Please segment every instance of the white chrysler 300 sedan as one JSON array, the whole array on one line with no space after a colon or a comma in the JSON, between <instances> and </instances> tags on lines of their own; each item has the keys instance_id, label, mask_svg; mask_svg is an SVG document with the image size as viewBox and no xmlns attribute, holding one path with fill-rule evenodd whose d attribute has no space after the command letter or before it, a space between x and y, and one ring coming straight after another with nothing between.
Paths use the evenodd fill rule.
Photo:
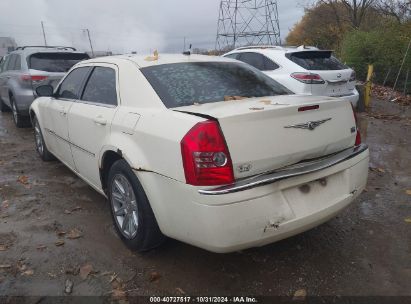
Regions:
<instances>
[{"instance_id":1,"label":"white chrysler 300 sedan","mask_svg":"<svg viewBox=\"0 0 411 304\"><path fill-rule=\"evenodd\" d=\"M332 97L296 96L272 79L247 64L227 58L188 55L162 55L155 57L127 56L123 55L83 61L73 67L53 92L50 86L37 87L38 98L31 106L30 113L35 131L36 148L43 160L57 158L109 200L114 222L119 235L130 248L142 251L158 246L166 236L215 252L228 252L267 244L299 233L327 221L352 202L364 189L367 179L369 156L367 145L362 144L351 104Z\"/></svg>"}]
</instances>

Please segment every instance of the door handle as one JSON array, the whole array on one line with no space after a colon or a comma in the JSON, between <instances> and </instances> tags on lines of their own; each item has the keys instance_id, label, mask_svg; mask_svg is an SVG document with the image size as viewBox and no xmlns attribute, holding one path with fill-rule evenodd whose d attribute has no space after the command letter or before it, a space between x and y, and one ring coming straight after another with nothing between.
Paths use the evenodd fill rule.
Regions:
<instances>
[{"instance_id":1,"label":"door handle","mask_svg":"<svg viewBox=\"0 0 411 304\"><path fill-rule=\"evenodd\" d=\"M94 118L94 122L99 125L102 125L103 126L107 124L107 120L103 117L99 115L100 116L98 116Z\"/></svg>"}]
</instances>

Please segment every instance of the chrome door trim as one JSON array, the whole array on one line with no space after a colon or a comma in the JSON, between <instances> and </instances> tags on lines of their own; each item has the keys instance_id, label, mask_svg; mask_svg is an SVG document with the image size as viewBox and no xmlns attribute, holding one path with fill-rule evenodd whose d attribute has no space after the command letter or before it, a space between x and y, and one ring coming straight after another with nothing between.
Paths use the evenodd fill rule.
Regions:
<instances>
[{"instance_id":1,"label":"chrome door trim","mask_svg":"<svg viewBox=\"0 0 411 304\"><path fill-rule=\"evenodd\" d=\"M78 149L79 150L88 154L92 156L93 157L95 157L95 154L73 143L56 134L55 132L51 130L46 128L45 130L50 133L50 134L63 141L67 143L71 146Z\"/></svg>"}]
</instances>

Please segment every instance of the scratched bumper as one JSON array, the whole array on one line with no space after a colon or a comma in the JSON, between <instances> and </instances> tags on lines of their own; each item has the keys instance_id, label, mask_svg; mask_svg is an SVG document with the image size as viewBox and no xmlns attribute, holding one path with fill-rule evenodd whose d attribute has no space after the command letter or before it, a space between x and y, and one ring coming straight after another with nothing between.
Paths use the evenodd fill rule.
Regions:
<instances>
[{"instance_id":1,"label":"scratched bumper","mask_svg":"<svg viewBox=\"0 0 411 304\"><path fill-rule=\"evenodd\" d=\"M361 192L365 188L368 172L369 153L368 149L345 161L323 170L299 176L293 177L273 183L239 192L219 195L203 195L198 193L198 187L194 187L148 172L136 172L145 189L162 232L168 236L213 252L230 252L252 247L262 246L288 237L310 229L328 220L350 204Z\"/></svg>"},{"instance_id":2,"label":"scratched bumper","mask_svg":"<svg viewBox=\"0 0 411 304\"><path fill-rule=\"evenodd\" d=\"M306 162L300 163L272 172L258 175L238 181L231 185L208 189L203 189L199 190L199 194L210 195L218 195L238 192L276 182L283 179L299 176L323 170L354 157L364 152L369 147L365 144L358 145L360 146L347 149L338 153L319 159Z\"/></svg>"}]
</instances>

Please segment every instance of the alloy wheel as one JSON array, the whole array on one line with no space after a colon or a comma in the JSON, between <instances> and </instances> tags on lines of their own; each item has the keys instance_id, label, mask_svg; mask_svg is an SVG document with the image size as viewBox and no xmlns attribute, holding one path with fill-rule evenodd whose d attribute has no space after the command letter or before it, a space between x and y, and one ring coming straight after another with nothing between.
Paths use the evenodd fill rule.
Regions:
<instances>
[{"instance_id":1,"label":"alloy wheel","mask_svg":"<svg viewBox=\"0 0 411 304\"><path fill-rule=\"evenodd\" d=\"M11 105L12 106L12 110L13 118L16 124L17 124L18 118L18 114L16 106L14 102L12 102Z\"/></svg>"},{"instance_id":2,"label":"alloy wheel","mask_svg":"<svg viewBox=\"0 0 411 304\"><path fill-rule=\"evenodd\" d=\"M131 184L125 176L121 174L116 174L113 179L111 186L111 203L115 220L118 227L123 236L128 239L133 239L137 235L138 225L138 214L137 201Z\"/></svg>"},{"instance_id":3,"label":"alloy wheel","mask_svg":"<svg viewBox=\"0 0 411 304\"><path fill-rule=\"evenodd\" d=\"M43 140L39 124L38 123L36 119L34 128L35 134L35 142L37 150L41 156L42 154L43 156L44 148Z\"/></svg>"}]
</instances>

